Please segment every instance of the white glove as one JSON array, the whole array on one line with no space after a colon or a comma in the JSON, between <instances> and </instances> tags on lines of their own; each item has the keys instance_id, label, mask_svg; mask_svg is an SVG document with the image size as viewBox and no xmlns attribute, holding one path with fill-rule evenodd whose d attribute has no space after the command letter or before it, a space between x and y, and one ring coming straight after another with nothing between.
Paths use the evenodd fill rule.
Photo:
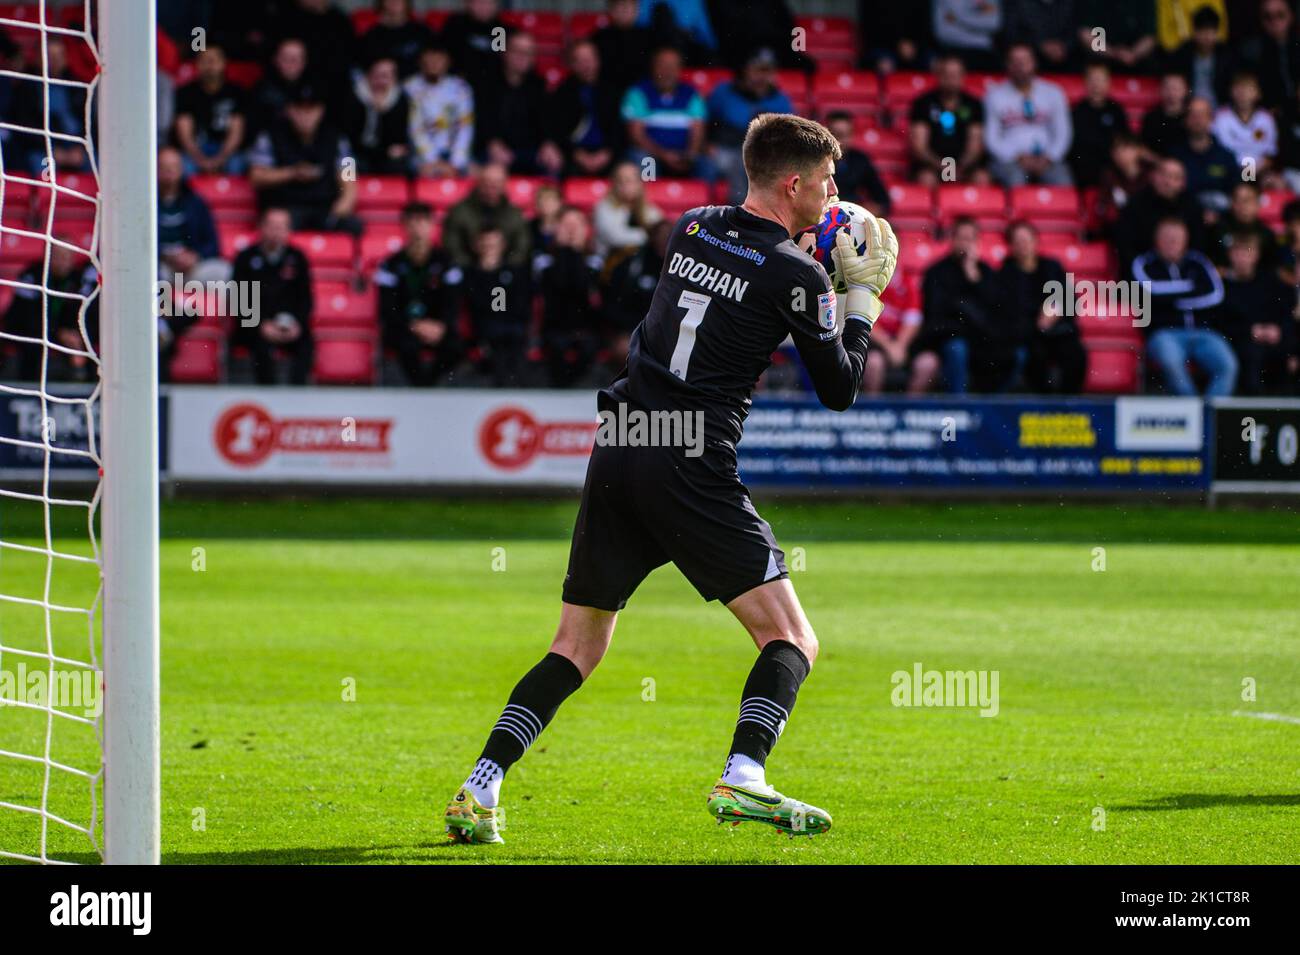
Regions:
<instances>
[{"instance_id":1,"label":"white glove","mask_svg":"<svg viewBox=\"0 0 1300 955\"><path fill-rule=\"evenodd\" d=\"M832 256L835 265L847 288L845 296L845 318L857 318L871 326L884 308L879 297L891 280L897 262L898 244L891 227L885 219L867 215L865 252L859 256L846 229L837 233Z\"/></svg>"}]
</instances>

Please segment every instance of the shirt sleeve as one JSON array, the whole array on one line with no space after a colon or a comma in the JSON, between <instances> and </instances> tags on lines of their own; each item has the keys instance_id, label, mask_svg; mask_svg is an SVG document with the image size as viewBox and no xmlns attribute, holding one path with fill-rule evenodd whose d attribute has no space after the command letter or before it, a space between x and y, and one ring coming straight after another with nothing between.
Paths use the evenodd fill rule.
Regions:
<instances>
[{"instance_id":1,"label":"shirt sleeve","mask_svg":"<svg viewBox=\"0 0 1300 955\"><path fill-rule=\"evenodd\" d=\"M790 291L791 299L787 306L788 324L791 336L822 404L832 410L843 411L853 404L860 389L868 345L869 327L864 321L847 320L843 333L836 332L836 299L827 274L819 263L811 262L798 276Z\"/></svg>"}]
</instances>

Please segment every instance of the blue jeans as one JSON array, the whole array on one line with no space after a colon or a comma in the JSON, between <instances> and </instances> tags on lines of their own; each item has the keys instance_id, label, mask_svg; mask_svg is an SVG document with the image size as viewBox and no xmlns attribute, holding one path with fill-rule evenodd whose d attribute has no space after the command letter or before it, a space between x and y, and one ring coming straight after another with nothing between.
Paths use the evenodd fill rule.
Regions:
<instances>
[{"instance_id":1,"label":"blue jeans","mask_svg":"<svg viewBox=\"0 0 1300 955\"><path fill-rule=\"evenodd\" d=\"M943 375L947 392L951 394L966 394L969 386L969 362L970 348L966 339L955 337L944 342L940 348L940 354Z\"/></svg>"},{"instance_id":2,"label":"blue jeans","mask_svg":"<svg viewBox=\"0 0 1300 955\"><path fill-rule=\"evenodd\" d=\"M1236 357L1226 340L1217 332L1206 329L1163 329L1152 334L1147 343L1147 355L1159 369L1169 392L1181 396L1196 396L1196 387L1186 366L1189 359L1211 377L1205 393L1207 397L1231 395L1235 388L1238 366Z\"/></svg>"}]
</instances>

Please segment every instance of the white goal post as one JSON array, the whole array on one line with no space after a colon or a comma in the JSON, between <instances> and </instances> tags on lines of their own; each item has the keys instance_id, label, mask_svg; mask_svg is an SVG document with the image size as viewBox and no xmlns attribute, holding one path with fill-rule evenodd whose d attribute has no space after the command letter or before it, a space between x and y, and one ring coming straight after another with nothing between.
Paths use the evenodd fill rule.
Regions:
<instances>
[{"instance_id":1,"label":"white goal post","mask_svg":"<svg viewBox=\"0 0 1300 955\"><path fill-rule=\"evenodd\" d=\"M111 864L157 864L160 860L160 778L158 492L158 337L156 317L157 237L156 162L156 67L155 0L98 0L101 75L98 100L102 222L101 249L102 408L101 419L103 470L102 516L104 601L104 751L105 861Z\"/></svg>"}]
</instances>

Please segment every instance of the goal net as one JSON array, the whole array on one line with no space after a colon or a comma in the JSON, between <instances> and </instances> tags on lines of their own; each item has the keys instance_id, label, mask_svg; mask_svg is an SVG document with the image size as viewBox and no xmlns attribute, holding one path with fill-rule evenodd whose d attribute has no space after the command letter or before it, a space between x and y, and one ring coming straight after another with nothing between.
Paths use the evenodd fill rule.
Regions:
<instances>
[{"instance_id":1,"label":"goal net","mask_svg":"<svg viewBox=\"0 0 1300 955\"><path fill-rule=\"evenodd\" d=\"M7 55L0 71L0 859L43 863L158 862L157 517L157 448L156 323L153 307L156 262L154 168L154 5L152 0L55 2L0 5L0 55Z\"/></svg>"}]
</instances>

